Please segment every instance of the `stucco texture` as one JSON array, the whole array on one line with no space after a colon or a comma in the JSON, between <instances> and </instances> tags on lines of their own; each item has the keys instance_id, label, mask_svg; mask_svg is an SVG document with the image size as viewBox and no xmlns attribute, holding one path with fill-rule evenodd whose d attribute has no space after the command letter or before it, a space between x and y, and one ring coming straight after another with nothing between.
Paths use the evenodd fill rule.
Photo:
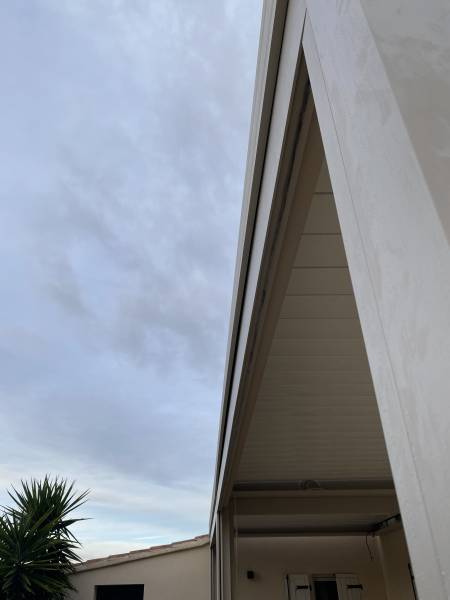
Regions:
<instances>
[{"instance_id":1,"label":"stucco texture","mask_svg":"<svg viewBox=\"0 0 450 600\"><path fill-rule=\"evenodd\" d=\"M144 600L209 600L210 587L209 582L209 545L202 546L149 557L95 569L88 570L74 574L72 581L78 591L70 596L70 600L95 600L95 585L144 584Z\"/></svg>"}]
</instances>

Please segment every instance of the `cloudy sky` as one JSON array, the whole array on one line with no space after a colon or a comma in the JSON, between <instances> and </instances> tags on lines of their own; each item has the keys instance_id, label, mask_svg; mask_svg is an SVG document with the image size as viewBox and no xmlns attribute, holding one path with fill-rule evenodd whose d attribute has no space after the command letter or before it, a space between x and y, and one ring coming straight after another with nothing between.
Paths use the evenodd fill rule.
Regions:
<instances>
[{"instance_id":1,"label":"cloudy sky","mask_svg":"<svg viewBox=\"0 0 450 600\"><path fill-rule=\"evenodd\" d=\"M78 489L91 488L90 500L83 513L93 518L77 528L87 558L186 538L206 532L213 473L227 331L260 21L261 0L5 0L0 3L0 377L0 504L5 502L5 488L23 478L51 473L77 480Z\"/></svg>"}]
</instances>

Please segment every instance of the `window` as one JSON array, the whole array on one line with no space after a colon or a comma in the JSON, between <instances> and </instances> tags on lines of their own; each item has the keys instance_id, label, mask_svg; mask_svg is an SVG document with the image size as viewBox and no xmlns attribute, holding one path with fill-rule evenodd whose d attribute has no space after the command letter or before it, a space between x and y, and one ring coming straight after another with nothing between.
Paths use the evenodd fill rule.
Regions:
<instances>
[{"instance_id":1,"label":"window","mask_svg":"<svg viewBox=\"0 0 450 600\"><path fill-rule=\"evenodd\" d=\"M357 576L349 574L312 575L304 574L291 574L286 577L286 591L288 600L362 600L362 586L359 582Z\"/></svg>"},{"instance_id":2,"label":"window","mask_svg":"<svg viewBox=\"0 0 450 600\"><path fill-rule=\"evenodd\" d=\"M102 585L96 586L96 600L143 600L144 594L144 584L137 584L135 585Z\"/></svg>"},{"instance_id":3,"label":"window","mask_svg":"<svg viewBox=\"0 0 450 600\"><path fill-rule=\"evenodd\" d=\"M313 580L313 585L315 600L339 600L339 598L336 580L335 578L326 579L324 578L318 578Z\"/></svg>"}]
</instances>

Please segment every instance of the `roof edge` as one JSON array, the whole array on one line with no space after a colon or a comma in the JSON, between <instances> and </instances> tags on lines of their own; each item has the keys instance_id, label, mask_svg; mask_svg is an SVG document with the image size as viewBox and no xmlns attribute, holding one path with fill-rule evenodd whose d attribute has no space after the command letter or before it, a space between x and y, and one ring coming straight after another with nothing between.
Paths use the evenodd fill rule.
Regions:
<instances>
[{"instance_id":1,"label":"roof edge","mask_svg":"<svg viewBox=\"0 0 450 600\"><path fill-rule=\"evenodd\" d=\"M209 544L209 536L206 534L191 539L175 542L170 544L155 546L139 550L136 550L121 554L111 555L104 557L92 559L79 563L75 565L75 574L87 571L114 566L125 563L152 558L163 555L202 547Z\"/></svg>"},{"instance_id":2,"label":"roof edge","mask_svg":"<svg viewBox=\"0 0 450 600\"><path fill-rule=\"evenodd\" d=\"M213 533L215 503L218 487L228 413L230 389L233 375L243 302L244 298L255 223L266 150L268 139L278 72L287 8L287 3L281 0L264 0L261 23L256 71L245 175L237 254L236 258L225 368L216 457L216 464L210 515L210 533Z\"/></svg>"}]
</instances>

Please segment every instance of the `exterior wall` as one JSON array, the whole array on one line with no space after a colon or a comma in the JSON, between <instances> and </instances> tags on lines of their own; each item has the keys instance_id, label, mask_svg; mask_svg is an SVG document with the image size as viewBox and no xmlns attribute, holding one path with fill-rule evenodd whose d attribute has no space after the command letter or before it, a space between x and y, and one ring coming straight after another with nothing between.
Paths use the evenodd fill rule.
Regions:
<instances>
[{"instance_id":1,"label":"exterior wall","mask_svg":"<svg viewBox=\"0 0 450 600\"><path fill-rule=\"evenodd\" d=\"M378 539L379 549L384 573L387 596L388 600L414 600L414 594L408 564L410 561L403 530L399 528L398 530L387 532L381 535Z\"/></svg>"},{"instance_id":2,"label":"exterior wall","mask_svg":"<svg viewBox=\"0 0 450 600\"><path fill-rule=\"evenodd\" d=\"M95 585L134 584L144 584L144 600L209 600L210 589L209 582L209 546L205 545L201 547L169 553L101 568L89 570L75 574L72 581L78 591L70 597L74 600L95 600Z\"/></svg>"},{"instance_id":3,"label":"exterior wall","mask_svg":"<svg viewBox=\"0 0 450 600\"><path fill-rule=\"evenodd\" d=\"M420 598L442 600L450 598L450 514L447 501L450 491L449 392L450 270L450 223L448 193L450 183L449 154L450 85L449 81L450 23L447 0L351 0L347 1L307 0L307 18L303 43L345 245L395 483Z\"/></svg>"},{"instance_id":4,"label":"exterior wall","mask_svg":"<svg viewBox=\"0 0 450 600\"><path fill-rule=\"evenodd\" d=\"M286 574L313 574L352 573L357 575L364 589L364 600L387 600L381 563L374 540L368 539L373 555L372 561L364 537L334 537L275 538L241 538L237 545L235 558L237 575L236 596L237 600L286 600L285 579ZM246 570L254 570L256 579L250 580L246 578ZM404 600L399 595L398 600Z\"/></svg>"},{"instance_id":5,"label":"exterior wall","mask_svg":"<svg viewBox=\"0 0 450 600\"><path fill-rule=\"evenodd\" d=\"M447 199L450 182L449 162L450 150L450 64L448 59L450 52L450 18L447 0L360 0L376 42L386 72L419 164L430 191L432 200L440 219L445 234L450 241L450 204Z\"/></svg>"}]
</instances>

